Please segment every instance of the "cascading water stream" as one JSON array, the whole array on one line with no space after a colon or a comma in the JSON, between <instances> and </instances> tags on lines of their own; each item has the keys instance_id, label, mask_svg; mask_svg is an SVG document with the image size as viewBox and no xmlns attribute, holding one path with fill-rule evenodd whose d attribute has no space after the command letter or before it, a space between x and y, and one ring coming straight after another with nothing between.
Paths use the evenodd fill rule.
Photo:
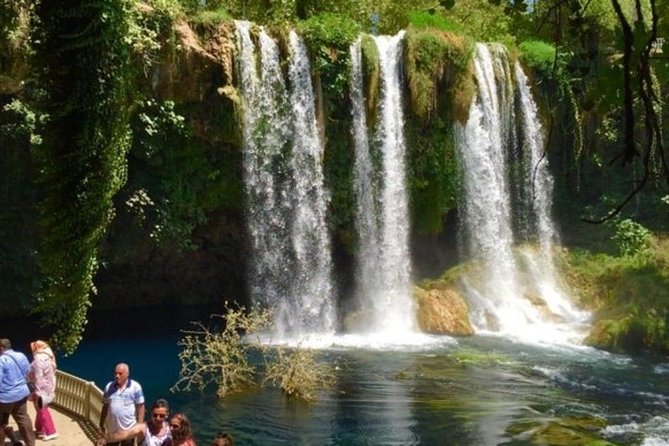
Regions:
<instances>
[{"instance_id":1,"label":"cascading water stream","mask_svg":"<svg viewBox=\"0 0 669 446\"><path fill-rule=\"evenodd\" d=\"M512 251L513 235L511 224L511 207L506 174L507 169L504 148L506 140L502 130L509 125L502 123L506 117L502 112L501 101L493 56L487 45L477 44L474 62L475 73L478 84L478 96L474 100L470 109L470 117L464 127L457 126L458 154L461 165L463 191L462 195L460 235L464 245L466 255L477 258L485 264L487 280L470 286L468 292L472 305L473 323L480 329L505 329L500 324L513 319L516 314L522 314L528 311L511 297L518 295L516 275ZM497 51L493 55L500 57L501 52Z\"/></svg>"},{"instance_id":2,"label":"cascading water stream","mask_svg":"<svg viewBox=\"0 0 669 446\"><path fill-rule=\"evenodd\" d=\"M559 234L551 217L553 186L553 178L548 167L548 161L545 154L543 130L541 126L536 104L531 93L528 79L520 64L516 61L514 68L517 86L523 138L522 144L524 157L524 185L530 202L527 208L532 209L535 237L539 245L539 254L534 256L532 251L524 250L522 254L539 291L551 312L559 316L566 322L578 323L587 320L588 315L576 308L566 296L558 280L553 259L553 247L559 244Z\"/></svg>"},{"instance_id":3,"label":"cascading water stream","mask_svg":"<svg viewBox=\"0 0 669 446\"><path fill-rule=\"evenodd\" d=\"M530 210L520 218L534 228L533 235L538 239L541 254L538 260L531 250L523 250L522 263L514 255L513 203L509 183L510 170L508 153L516 142L511 75L506 52L502 46L477 44L474 61L478 92L471 105L469 119L464 126L456 125L456 130L463 183L460 232L466 254L480 263L478 273L465 277L463 283L470 305L473 323L478 330L491 331L518 338L551 342L571 342L578 336L573 326L583 320L583 314L575 310L558 286L552 260L552 247L557 238L557 232L550 217L552 182L546 160L541 159L543 150L542 133L534 101L531 96L526 78L519 65L515 66L522 119L520 149L523 154L522 159L523 179L524 195L530 201L525 207Z\"/></svg>"},{"instance_id":4,"label":"cascading water stream","mask_svg":"<svg viewBox=\"0 0 669 446\"><path fill-rule=\"evenodd\" d=\"M414 330L415 320L414 304L411 295L411 269L408 243L409 227L405 161L406 149L403 130L404 126L400 78L403 31L394 36L373 36L379 54L381 73L380 97L378 106L378 120L372 140L368 139L363 92L360 41L351 47L352 65L351 95L353 104L353 132L355 147L354 185L357 200L356 217L359 245L356 263L356 297L362 311L365 331L398 335Z\"/></svg>"},{"instance_id":5,"label":"cascading water stream","mask_svg":"<svg viewBox=\"0 0 669 446\"><path fill-rule=\"evenodd\" d=\"M308 54L304 43L295 32L291 31L289 35L291 54L291 61L289 71L291 86L290 104L293 111L293 150L290 165L294 198L292 229L292 242L295 255L295 270L292 278L294 298L301 315L300 331L312 333L333 333L336 320L332 282L331 250L326 219L328 199L324 184L323 165L323 146L317 124L315 109L315 101L310 74Z\"/></svg>"},{"instance_id":6,"label":"cascading water stream","mask_svg":"<svg viewBox=\"0 0 669 446\"><path fill-rule=\"evenodd\" d=\"M250 22L238 21L236 25L243 110L244 179L247 202L247 226L250 248L248 271L251 300L269 306L274 311L276 334L282 339L298 338L307 334L334 333L335 317L331 279L331 253L325 220L327 201L322 172L322 147L315 117L313 92L309 75L309 63L303 43L293 32L290 36L291 58L289 72L291 89L288 93L281 68L280 53L276 42L264 31L259 31L260 74L256 60L257 52L250 34Z\"/></svg>"}]
</instances>

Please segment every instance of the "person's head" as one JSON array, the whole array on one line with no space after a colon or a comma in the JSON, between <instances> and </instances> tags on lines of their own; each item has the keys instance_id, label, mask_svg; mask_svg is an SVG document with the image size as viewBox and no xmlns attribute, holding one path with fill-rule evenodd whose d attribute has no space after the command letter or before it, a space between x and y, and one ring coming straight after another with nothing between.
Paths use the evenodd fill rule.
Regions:
<instances>
[{"instance_id":1,"label":"person's head","mask_svg":"<svg viewBox=\"0 0 669 446\"><path fill-rule=\"evenodd\" d=\"M151 418L150 422L156 427L160 427L163 423L169 416L169 407L168 402L164 399L158 399L152 404L151 411Z\"/></svg>"},{"instance_id":2,"label":"person's head","mask_svg":"<svg viewBox=\"0 0 669 446\"><path fill-rule=\"evenodd\" d=\"M6 338L2 338L1 340L0 338L0 352L7 350L11 350L12 348L10 340Z\"/></svg>"},{"instance_id":3,"label":"person's head","mask_svg":"<svg viewBox=\"0 0 669 446\"><path fill-rule=\"evenodd\" d=\"M234 441L233 437L229 434L224 432L225 433L218 433L213 441L213 442L211 446L234 446Z\"/></svg>"},{"instance_id":4,"label":"person's head","mask_svg":"<svg viewBox=\"0 0 669 446\"><path fill-rule=\"evenodd\" d=\"M125 384L128 379L129 375L129 366L125 363L120 363L115 366L114 374L116 386L120 386Z\"/></svg>"},{"instance_id":5,"label":"person's head","mask_svg":"<svg viewBox=\"0 0 669 446\"><path fill-rule=\"evenodd\" d=\"M175 440L182 440L192 438L192 432L190 422L188 418L185 414L181 413L177 413L170 419L170 428L172 436Z\"/></svg>"},{"instance_id":6,"label":"person's head","mask_svg":"<svg viewBox=\"0 0 669 446\"><path fill-rule=\"evenodd\" d=\"M35 352L49 348L49 346L45 341L39 340L37 340L30 343L31 352L34 354Z\"/></svg>"}]
</instances>

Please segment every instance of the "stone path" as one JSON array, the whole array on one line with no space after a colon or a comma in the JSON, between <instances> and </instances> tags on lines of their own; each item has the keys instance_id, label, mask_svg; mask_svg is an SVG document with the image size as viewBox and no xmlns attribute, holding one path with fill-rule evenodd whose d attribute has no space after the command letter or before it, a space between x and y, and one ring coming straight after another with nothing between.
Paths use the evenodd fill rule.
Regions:
<instances>
[{"instance_id":1,"label":"stone path","mask_svg":"<svg viewBox=\"0 0 669 446\"><path fill-rule=\"evenodd\" d=\"M50 408L56 429L59 434L58 438L50 441L36 440L36 446L90 446L94 444L87 434L90 429L78 420L63 412ZM35 412L33 404L28 402L28 411L34 424L35 416ZM16 430L16 424L10 416L10 423ZM6 439L5 445L10 446L10 441Z\"/></svg>"}]
</instances>

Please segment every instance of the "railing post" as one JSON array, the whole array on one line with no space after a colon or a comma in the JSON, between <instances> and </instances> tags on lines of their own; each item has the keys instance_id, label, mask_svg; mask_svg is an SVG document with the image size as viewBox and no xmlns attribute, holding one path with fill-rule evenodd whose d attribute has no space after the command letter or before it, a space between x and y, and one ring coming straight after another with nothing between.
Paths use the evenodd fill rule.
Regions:
<instances>
[{"instance_id":1,"label":"railing post","mask_svg":"<svg viewBox=\"0 0 669 446\"><path fill-rule=\"evenodd\" d=\"M87 383L86 392L85 409L86 419L92 422L91 417L91 395L92 383L93 382L89 381Z\"/></svg>"}]
</instances>

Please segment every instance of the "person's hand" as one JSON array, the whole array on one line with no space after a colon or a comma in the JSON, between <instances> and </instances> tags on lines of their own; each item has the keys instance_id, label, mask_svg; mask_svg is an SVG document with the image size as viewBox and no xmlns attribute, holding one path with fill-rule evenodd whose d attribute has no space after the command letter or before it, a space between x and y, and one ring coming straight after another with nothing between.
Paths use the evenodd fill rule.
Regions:
<instances>
[{"instance_id":1,"label":"person's hand","mask_svg":"<svg viewBox=\"0 0 669 446\"><path fill-rule=\"evenodd\" d=\"M104 446L106 445L106 441L105 434L106 430L104 425L100 425L99 428L99 437L94 445L99 446Z\"/></svg>"}]
</instances>

